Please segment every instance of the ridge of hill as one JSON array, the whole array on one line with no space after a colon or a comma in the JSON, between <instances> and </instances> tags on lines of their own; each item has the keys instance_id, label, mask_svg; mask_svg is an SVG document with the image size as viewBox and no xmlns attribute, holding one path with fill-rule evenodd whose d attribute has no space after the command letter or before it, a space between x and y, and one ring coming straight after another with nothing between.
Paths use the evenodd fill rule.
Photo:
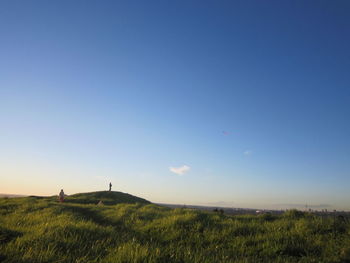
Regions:
<instances>
[{"instance_id":1,"label":"ridge of hill","mask_svg":"<svg viewBox=\"0 0 350 263\"><path fill-rule=\"evenodd\" d=\"M151 202L145 199L126 193L115 191L99 191L95 192L79 193L71 195L70 195L65 198L65 201L69 203L88 204L96 204L100 202L101 201L106 205L113 205L122 203L133 204L139 203L142 204L150 204Z\"/></svg>"}]
</instances>

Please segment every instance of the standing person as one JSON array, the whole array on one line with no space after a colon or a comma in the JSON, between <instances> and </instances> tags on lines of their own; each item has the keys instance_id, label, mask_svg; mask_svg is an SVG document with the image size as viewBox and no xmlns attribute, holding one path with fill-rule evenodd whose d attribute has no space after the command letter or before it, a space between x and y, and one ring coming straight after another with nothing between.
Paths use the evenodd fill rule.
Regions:
<instances>
[{"instance_id":1,"label":"standing person","mask_svg":"<svg viewBox=\"0 0 350 263\"><path fill-rule=\"evenodd\" d=\"M112 187L112 185L110 181L109 187L109 191L111 191Z\"/></svg>"},{"instance_id":2,"label":"standing person","mask_svg":"<svg viewBox=\"0 0 350 263\"><path fill-rule=\"evenodd\" d=\"M64 202L64 199L65 195L63 190L62 188L59 194L59 200L60 202Z\"/></svg>"}]
</instances>

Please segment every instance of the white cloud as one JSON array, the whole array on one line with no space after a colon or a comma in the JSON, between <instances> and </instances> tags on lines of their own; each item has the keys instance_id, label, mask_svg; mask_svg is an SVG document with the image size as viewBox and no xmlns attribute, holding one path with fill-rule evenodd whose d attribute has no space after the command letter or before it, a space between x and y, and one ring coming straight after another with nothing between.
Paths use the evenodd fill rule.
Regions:
<instances>
[{"instance_id":1,"label":"white cloud","mask_svg":"<svg viewBox=\"0 0 350 263\"><path fill-rule=\"evenodd\" d=\"M246 150L246 152L245 150L243 154L247 156L252 154L252 151L250 150Z\"/></svg>"},{"instance_id":2,"label":"white cloud","mask_svg":"<svg viewBox=\"0 0 350 263\"><path fill-rule=\"evenodd\" d=\"M190 170L190 167L186 165L182 165L184 166L176 167L169 167L169 170L174 173L180 175L182 175Z\"/></svg>"}]
</instances>

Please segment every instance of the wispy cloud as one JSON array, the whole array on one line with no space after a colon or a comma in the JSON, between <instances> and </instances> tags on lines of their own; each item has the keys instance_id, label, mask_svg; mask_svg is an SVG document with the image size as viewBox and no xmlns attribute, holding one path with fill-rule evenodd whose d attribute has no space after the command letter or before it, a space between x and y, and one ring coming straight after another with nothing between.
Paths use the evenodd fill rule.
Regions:
<instances>
[{"instance_id":1,"label":"wispy cloud","mask_svg":"<svg viewBox=\"0 0 350 263\"><path fill-rule=\"evenodd\" d=\"M253 153L252 150L247 150L242 153L247 156L252 154Z\"/></svg>"},{"instance_id":2,"label":"wispy cloud","mask_svg":"<svg viewBox=\"0 0 350 263\"><path fill-rule=\"evenodd\" d=\"M169 167L169 170L174 173L179 175L183 175L184 174L190 170L190 167L186 165L182 165L184 166L176 167Z\"/></svg>"}]
</instances>

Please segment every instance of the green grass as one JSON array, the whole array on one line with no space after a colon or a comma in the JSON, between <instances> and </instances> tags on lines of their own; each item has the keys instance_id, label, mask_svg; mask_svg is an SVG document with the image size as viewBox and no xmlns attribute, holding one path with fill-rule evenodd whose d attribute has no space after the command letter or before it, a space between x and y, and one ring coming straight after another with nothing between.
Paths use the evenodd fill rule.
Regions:
<instances>
[{"instance_id":1,"label":"green grass","mask_svg":"<svg viewBox=\"0 0 350 263\"><path fill-rule=\"evenodd\" d=\"M65 203L58 203L55 197L47 198L32 197L7 199L0 198L0 262L33 263L46 262L211 262L350 262L350 226L348 222L315 216L310 214L292 211L280 216L269 215L253 216L229 216L189 209L171 209L152 204L145 200L118 192L97 192L70 196ZM111 205L97 206L99 200Z\"/></svg>"}]
</instances>

